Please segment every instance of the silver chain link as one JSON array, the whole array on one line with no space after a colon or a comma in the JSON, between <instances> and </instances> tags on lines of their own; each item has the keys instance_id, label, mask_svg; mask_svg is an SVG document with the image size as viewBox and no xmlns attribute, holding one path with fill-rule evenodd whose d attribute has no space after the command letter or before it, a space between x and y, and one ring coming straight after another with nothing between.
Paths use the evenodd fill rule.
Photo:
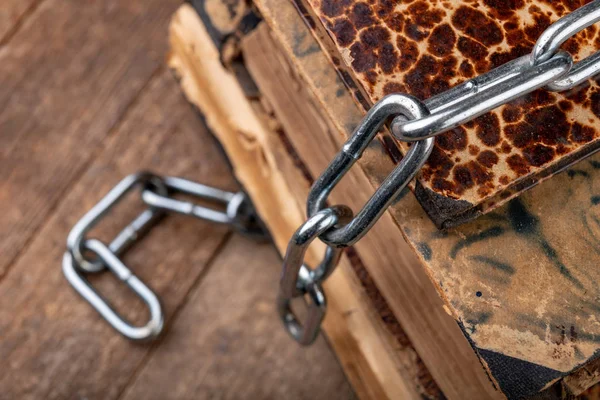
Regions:
<instances>
[{"instance_id":1,"label":"silver chain link","mask_svg":"<svg viewBox=\"0 0 600 400\"><path fill-rule=\"evenodd\" d=\"M284 262L278 304L281 317L289 333L301 344L311 344L317 337L326 307L326 297L320 285L336 266L330 261L339 259L339 249L353 244L367 233L402 190L417 174L432 152L435 137L509 102L541 88L553 91L563 91L575 88L600 72L600 51L574 65L572 56L559 49L564 42L582 30L600 21L600 0L595 0L560 19L543 32L530 55L521 57L424 101L407 94L392 94L385 97L372 107L328 167L314 183L308 196L307 207L308 220L303 224L290 241ZM401 141L414 142L403 159L376 191L359 213L353 219L347 208L339 206L326 207L329 194L360 157L381 128L389 119L393 119L391 125L392 134ZM312 271L303 261L306 248L317 236L328 245L325 261ZM304 323L300 323L290 307L291 299L308 295L311 303ZM339 209L344 209L345 219L351 218L349 222L343 223ZM323 264L327 264L327 274L321 272Z\"/></svg>"},{"instance_id":2,"label":"silver chain link","mask_svg":"<svg viewBox=\"0 0 600 400\"><path fill-rule=\"evenodd\" d=\"M68 281L83 298L116 330L124 336L133 340L146 340L155 338L161 333L164 323L163 313L158 296L130 271L119 257L146 233L163 217L168 213L176 213L216 223L230 225L243 234L257 238L267 238L267 233L244 192L233 193L175 177L162 177L146 172L140 172L126 177L77 222L70 232L67 239L67 250L63 257L63 272ZM107 269L123 282L147 304L149 310L150 318L144 326L135 326L123 319L93 287L84 275L99 272ZM147 207L112 240L108 246L99 240L86 237L89 231L101 221L127 194L136 188L140 190L142 200ZM179 193L220 205L224 210L220 211L175 198ZM90 259L83 254L91 254L96 258Z\"/></svg>"},{"instance_id":3,"label":"silver chain link","mask_svg":"<svg viewBox=\"0 0 600 400\"><path fill-rule=\"evenodd\" d=\"M337 226L347 223L352 217L352 211L344 206L334 206L318 212L313 216L296 231L289 243L283 263L283 270L278 301L278 312L288 331L300 344L307 345L312 343L317 337L326 308L326 300L321 285L324 280L332 273L339 261L343 249L327 246L323 260L316 269L311 269L303 263L306 251L311 242L328 230ZM306 294L310 300L307 313L304 323L300 323L291 308L291 300Z\"/></svg>"}]
</instances>

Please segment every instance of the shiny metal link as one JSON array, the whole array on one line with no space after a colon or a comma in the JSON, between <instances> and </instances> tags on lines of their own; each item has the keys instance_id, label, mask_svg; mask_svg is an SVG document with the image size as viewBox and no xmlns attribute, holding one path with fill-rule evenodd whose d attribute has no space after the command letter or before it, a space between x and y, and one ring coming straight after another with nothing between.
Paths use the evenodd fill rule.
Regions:
<instances>
[{"instance_id":1,"label":"shiny metal link","mask_svg":"<svg viewBox=\"0 0 600 400\"><path fill-rule=\"evenodd\" d=\"M539 64L550 59L557 52L564 42L571 38L581 31L600 21L600 1L595 0L566 15L554 23L543 32L538 39L532 52L532 58L533 64Z\"/></svg>"},{"instance_id":2,"label":"shiny metal link","mask_svg":"<svg viewBox=\"0 0 600 400\"><path fill-rule=\"evenodd\" d=\"M267 234L248 199L242 192L234 193L213 188L180 178L170 177L162 177L146 172L129 175L118 184L87 213L76 223L67 238L67 251L63 258L63 270L67 279L80 295L90 303L111 326L124 336L133 340L141 340L155 338L162 329L163 316L157 296L126 267L119 257L129 247L141 238L165 213L177 213L213 222L231 225L243 233L265 238ZM146 302L150 310L150 320L144 327L135 327L124 321L94 289L84 277L84 273L95 273L107 268L128 286ZM141 198L148 207L120 232L108 246L95 239L88 239L86 234L134 188L140 188ZM224 211L217 210L174 198L179 193L199 199L219 204ZM92 253L93 259L87 259L83 253Z\"/></svg>"},{"instance_id":3,"label":"shiny metal link","mask_svg":"<svg viewBox=\"0 0 600 400\"><path fill-rule=\"evenodd\" d=\"M137 327L126 321L103 299L84 276L84 272L77 268L72 253L66 252L63 257L63 272L66 278L79 294L118 332L129 339L138 341L152 339L158 336L163 329L164 321L162 309L158 298L155 293L133 274L109 248L98 240L92 239L84 242L84 248L94 253L101 261L118 279L122 281L144 301L149 308L150 320L143 326Z\"/></svg>"},{"instance_id":4,"label":"shiny metal link","mask_svg":"<svg viewBox=\"0 0 600 400\"><path fill-rule=\"evenodd\" d=\"M278 310L281 318L287 330L293 338L301 344L306 345L310 344L317 338L326 308L326 299L320 284L332 273L339 261L341 254L341 249L327 246L325 255L322 262L314 269L309 268L304 262L305 253L311 242L324 232L338 225L347 223L352 217L352 211L346 206L334 206L320 211L310 218L296 231L288 245L283 264L283 268L278 299ZM307 316L302 324L291 309L291 300L297 297L308 297L308 305Z\"/></svg>"},{"instance_id":5,"label":"shiny metal link","mask_svg":"<svg viewBox=\"0 0 600 400\"><path fill-rule=\"evenodd\" d=\"M400 140L409 142L421 140L436 136L463 124L500 106L543 87L565 75L572 67L572 57L564 52L559 52L549 60L532 67L529 56L522 57L466 82L446 92L428 99L424 103L430 111L430 116L407 121L397 117L393 122L391 127L393 135Z\"/></svg>"},{"instance_id":6,"label":"shiny metal link","mask_svg":"<svg viewBox=\"0 0 600 400\"><path fill-rule=\"evenodd\" d=\"M300 270L304 262L305 253L308 247L313 240L328 230L336 226L346 224L352 217L352 212L348 207L342 206L334 206L320 211L306 221L295 233L289 243L283 263L283 270L280 287L282 295L289 298L296 297L304 292L306 282L298 280ZM341 248L327 246L323 261L314 269L308 268L308 279L312 282L320 283L326 279L333 271L338 262L341 255Z\"/></svg>"},{"instance_id":7,"label":"shiny metal link","mask_svg":"<svg viewBox=\"0 0 600 400\"><path fill-rule=\"evenodd\" d=\"M534 64L538 64L552 57L562 45L566 41L574 36L581 31L600 21L600 1L593 1L569 14L559 20L546 29L538 39L532 53L532 60ZM583 83L600 72L600 52L597 52L575 64L571 71L561 79L551 83L547 87L548 90L560 92L561 91L569 90Z\"/></svg>"},{"instance_id":8,"label":"shiny metal link","mask_svg":"<svg viewBox=\"0 0 600 400\"><path fill-rule=\"evenodd\" d=\"M545 88L551 91L560 92L570 90L578 86L587 81L592 77L600 73L600 52L596 52L582 61L576 63L566 76L550 83Z\"/></svg>"},{"instance_id":9,"label":"shiny metal link","mask_svg":"<svg viewBox=\"0 0 600 400\"><path fill-rule=\"evenodd\" d=\"M167 189L168 196L151 188L142 191L142 200L153 209L180 214L215 223L231 225L239 232L249 236L266 238L266 230L258 218L247 196L244 192L233 193L177 177L163 177L161 183ZM182 194L219 204L223 207L223 211L213 209L173 198L177 194Z\"/></svg>"},{"instance_id":10,"label":"shiny metal link","mask_svg":"<svg viewBox=\"0 0 600 400\"><path fill-rule=\"evenodd\" d=\"M277 299L277 309L287 331L300 345L310 345L315 341L319 334L321 325L325 315L327 304L325 295L320 284L314 283L309 283L305 289L308 303L307 306L307 316L303 322L300 322L291 308L291 303L294 298L288 298L280 295ZM300 271L299 279L305 279L308 274L308 269L303 265Z\"/></svg>"},{"instance_id":11,"label":"shiny metal link","mask_svg":"<svg viewBox=\"0 0 600 400\"><path fill-rule=\"evenodd\" d=\"M137 187L153 187L157 193L165 194L169 193L159 177L146 172L129 175L120 182L87 213L77 222L70 232L67 238L67 249L71 253L78 268L88 272L97 272L103 269L104 265L98 260L87 260L83 254L83 244L86 234L118 203L132 190ZM143 233L147 232L162 214L159 210L147 209L141 213L115 237L108 247L115 254L119 255L135 242Z\"/></svg>"},{"instance_id":12,"label":"shiny metal link","mask_svg":"<svg viewBox=\"0 0 600 400\"><path fill-rule=\"evenodd\" d=\"M232 224L235 216L229 216L227 212L211 209L171 197L173 194L184 194L211 201L226 206L236 194L214 188L184 179L172 177L166 177L161 181L167 189L168 194L161 194L152 189L146 189L142 191L142 200L149 206L155 209L176 213L216 223L225 224Z\"/></svg>"},{"instance_id":13,"label":"shiny metal link","mask_svg":"<svg viewBox=\"0 0 600 400\"><path fill-rule=\"evenodd\" d=\"M428 115L428 111L422 102L412 96L404 94L393 94L387 96L374 105L334 159L320 177L314 183L308 196L307 205L307 215L313 216L326 206L328 196L343 177L360 157L365 149L388 119L399 116L410 119L422 118ZM419 171L433 150L433 138L413 144L403 159L384 181L374 194L351 222L341 227L331 229L320 235L320 239L327 244L334 247L341 247L350 246L361 238L375 223L399 194Z\"/></svg>"},{"instance_id":14,"label":"shiny metal link","mask_svg":"<svg viewBox=\"0 0 600 400\"><path fill-rule=\"evenodd\" d=\"M400 163L386 179L356 217L352 218L352 211L344 206L336 206L325 208L329 194L346 173L361 156L368 145L388 118L401 115L411 118L419 118L427 115L428 111L420 101L410 95L389 95L371 109L330 165L314 184L308 196L307 213L310 217L296 232L289 243L283 265L283 269L277 305L280 316L288 332L299 343L305 345L311 344L317 337L326 307L326 299L320 284L332 273L339 260L341 248L350 245L361 238L376 221L419 170L433 149L434 138L415 143ZM304 264L304 258L307 247L317 236L328 245L323 261L317 268L311 269ZM291 309L291 300L300 296L308 297L309 302L307 318L301 323Z\"/></svg>"}]
</instances>

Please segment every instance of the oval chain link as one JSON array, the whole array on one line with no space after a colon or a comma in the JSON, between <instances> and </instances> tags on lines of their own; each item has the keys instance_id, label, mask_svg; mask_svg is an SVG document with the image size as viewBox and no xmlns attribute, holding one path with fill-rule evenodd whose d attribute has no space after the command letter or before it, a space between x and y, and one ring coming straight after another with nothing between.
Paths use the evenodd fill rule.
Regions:
<instances>
[{"instance_id":1,"label":"oval chain link","mask_svg":"<svg viewBox=\"0 0 600 400\"><path fill-rule=\"evenodd\" d=\"M119 257L153 227L160 217L168 213L176 213L212 222L231 225L243 234L259 238L266 237L267 233L254 211L246 195L242 192L234 193L225 191L180 178L172 177L161 177L148 172L143 172L127 176L120 182L77 222L70 232L67 239L67 249L63 258L63 273L75 290L116 330L124 336L132 340L147 340L155 338L161 333L164 319L158 296L128 269ZM137 327L123 319L95 289L85 277L86 274L99 272L106 268L111 272L145 302L149 310L150 318L144 326ZM136 188L140 188L142 200L147 207L112 240L108 246L96 239L87 238L88 233L130 192ZM205 201L220 204L224 212L175 198L179 193ZM97 259L87 259L83 253L92 253Z\"/></svg>"},{"instance_id":2,"label":"oval chain link","mask_svg":"<svg viewBox=\"0 0 600 400\"><path fill-rule=\"evenodd\" d=\"M322 320L326 310L326 298L321 286L322 282L329 277L337 265L341 256L341 248L327 246L323 261L313 270L304 263L305 254L309 246L319 235L336 226L346 224L352 217L352 211L346 206L333 206L320 211L306 221L295 233L289 243L283 263L283 268L277 304L279 314L287 330L296 341L303 345L309 345L317 338ZM291 308L292 299L302 297L307 301L308 310L302 323Z\"/></svg>"},{"instance_id":3,"label":"oval chain link","mask_svg":"<svg viewBox=\"0 0 600 400\"><path fill-rule=\"evenodd\" d=\"M364 151L386 121L391 118L401 116L410 120L424 117L428 115L428 110L421 101L412 96L404 94L393 94L387 96L371 108L360 124L328 167L313 185L309 193L307 203L307 215L312 217L326 206L328 196L335 187L361 156ZM418 142L413 145L398 165L383 182L374 194L365 205L349 223L339 228L334 227L320 236L321 240L329 245L337 247L343 247L351 245L360 239L367 232L399 194L419 171L433 150L433 139Z\"/></svg>"}]
</instances>

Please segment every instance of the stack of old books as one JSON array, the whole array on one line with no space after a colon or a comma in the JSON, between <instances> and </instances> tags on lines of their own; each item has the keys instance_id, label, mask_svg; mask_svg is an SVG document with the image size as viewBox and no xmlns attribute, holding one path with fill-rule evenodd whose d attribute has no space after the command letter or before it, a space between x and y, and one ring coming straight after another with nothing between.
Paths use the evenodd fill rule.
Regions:
<instances>
[{"instance_id":1,"label":"stack of old books","mask_svg":"<svg viewBox=\"0 0 600 400\"><path fill-rule=\"evenodd\" d=\"M324 286L329 301L324 331L360 398L558 398L580 395L600 380L600 361L595 360L600 347L600 293L597 284L600 278L600 157L583 160L564 173L551 176L595 150L599 143L600 112L593 101L600 91L594 82L573 92L554 95L541 90L438 137L434 153L410 190L405 190L366 236L345 253L338 268ZM372 104L388 93L405 92L424 99L530 51L542 29L584 2L492 2L485 0L462 2L323 0L253 0L199 0L183 6L172 19L170 63L188 99L197 106L228 155L238 178L253 200L282 253L294 231L305 221L306 197L312 183L327 166ZM342 203L359 210L402 157L405 147L383 131L331 195L331 204ZM566 46L578 59L595 50L597 30L583 32ZM315 266L323 252L322 243L310 247L307 261ZM552 176L549 180L525 193L521 192Z\"/></svg>"}]
</instances>

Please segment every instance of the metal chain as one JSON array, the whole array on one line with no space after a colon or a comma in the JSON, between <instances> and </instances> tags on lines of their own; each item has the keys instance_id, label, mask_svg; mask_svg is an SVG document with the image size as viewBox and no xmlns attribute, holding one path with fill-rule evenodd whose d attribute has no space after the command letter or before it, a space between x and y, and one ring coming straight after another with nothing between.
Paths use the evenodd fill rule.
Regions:
<instances>
[{"instance_id":1,"label":"metal chain","mask_svg":"<svg viewBox=\"0 0 600 400\"><path fill-rule=\"evenodd\" d=\"M326 301L321 284L333 271L338 263L341 256L341 248L327 246L324 258L317 268L311 269L303 263L306 251L311 242L328 230L335 227L348 222L352 217L352 211L346 206L334 206L318 212L313 216L296 231L288 245L283 264L283 270L278 301L278 311L288 331L296 341L304 345L314 342L319 332L320 326L326 310ZM310 302L304 323L300 323L291 308L291 300L306 294L310 297Z\"/></svg>"},{"instance_id":2,"label":"metal chain","mask_svg":"<svg viewBox=\"0 0 600 400\"><path fill-rule=\"evenodd\" d=\"M331 273L339 259L340 248L352 245L367 233L402 190L417 174L432 152L435 137L511 101L541 88L553 91L563 91L575 88L600 72L600 51L574 65L572 56L558 49L565 41L600 20L600 0L595 0L560 19L543 32L530 55L521 57L424 101L407 94L392 94L385 97L372 107L328 167L312 186L307 202L308 219L295 234L290 242L284 262L278 303L280 315L289 333L301 344L310 344L317 337L326 307L326 298L321 286L324 279ZM413 143L406 155L355 217L343 206L326 207L329 194L360 157L381 127L391 118L391 133L399 140ZM325 261L313 271L303 262L306 246L318 236L327 246ZM300 323L290 307L291 299L307 296L312 300L304 323ZM327 273L322 272L325 263Z\"/></svg>"},{"instance_id":3,"label":"metal chain","mask_svg":"<svg viewBox=\"0 0 600 400\"><path fill-rule=\"evenodd\" d=\"M74 225L67 238L67 250L63 257L63 272L68 281L83 298L116 330L124 336L133 340L146 340L155 338L161 333L164 323L163 312L157 295L128 269L119 257L146 233L163 217L168 213L175 213L222 224L230 225L243 234L258 238L267 238L267 233L257 216L247 196L242 192L232 193L176 177L162 177L146 172L140 172L126 177L118 184ZM135 326L123 319L93 287L84 275L99 272L107 269L123 282L147 304L149 310L150 318L144 326ZM108 246L99 240L86 237L88 232L102 220L124 197L135 188L140 189L142 202L148 207L122 230ZM179 193L221 205L224 211L209 208L175 198ZM94 258L89 258L84 254L92 254Z\"/></svg>"}]
</instances>

